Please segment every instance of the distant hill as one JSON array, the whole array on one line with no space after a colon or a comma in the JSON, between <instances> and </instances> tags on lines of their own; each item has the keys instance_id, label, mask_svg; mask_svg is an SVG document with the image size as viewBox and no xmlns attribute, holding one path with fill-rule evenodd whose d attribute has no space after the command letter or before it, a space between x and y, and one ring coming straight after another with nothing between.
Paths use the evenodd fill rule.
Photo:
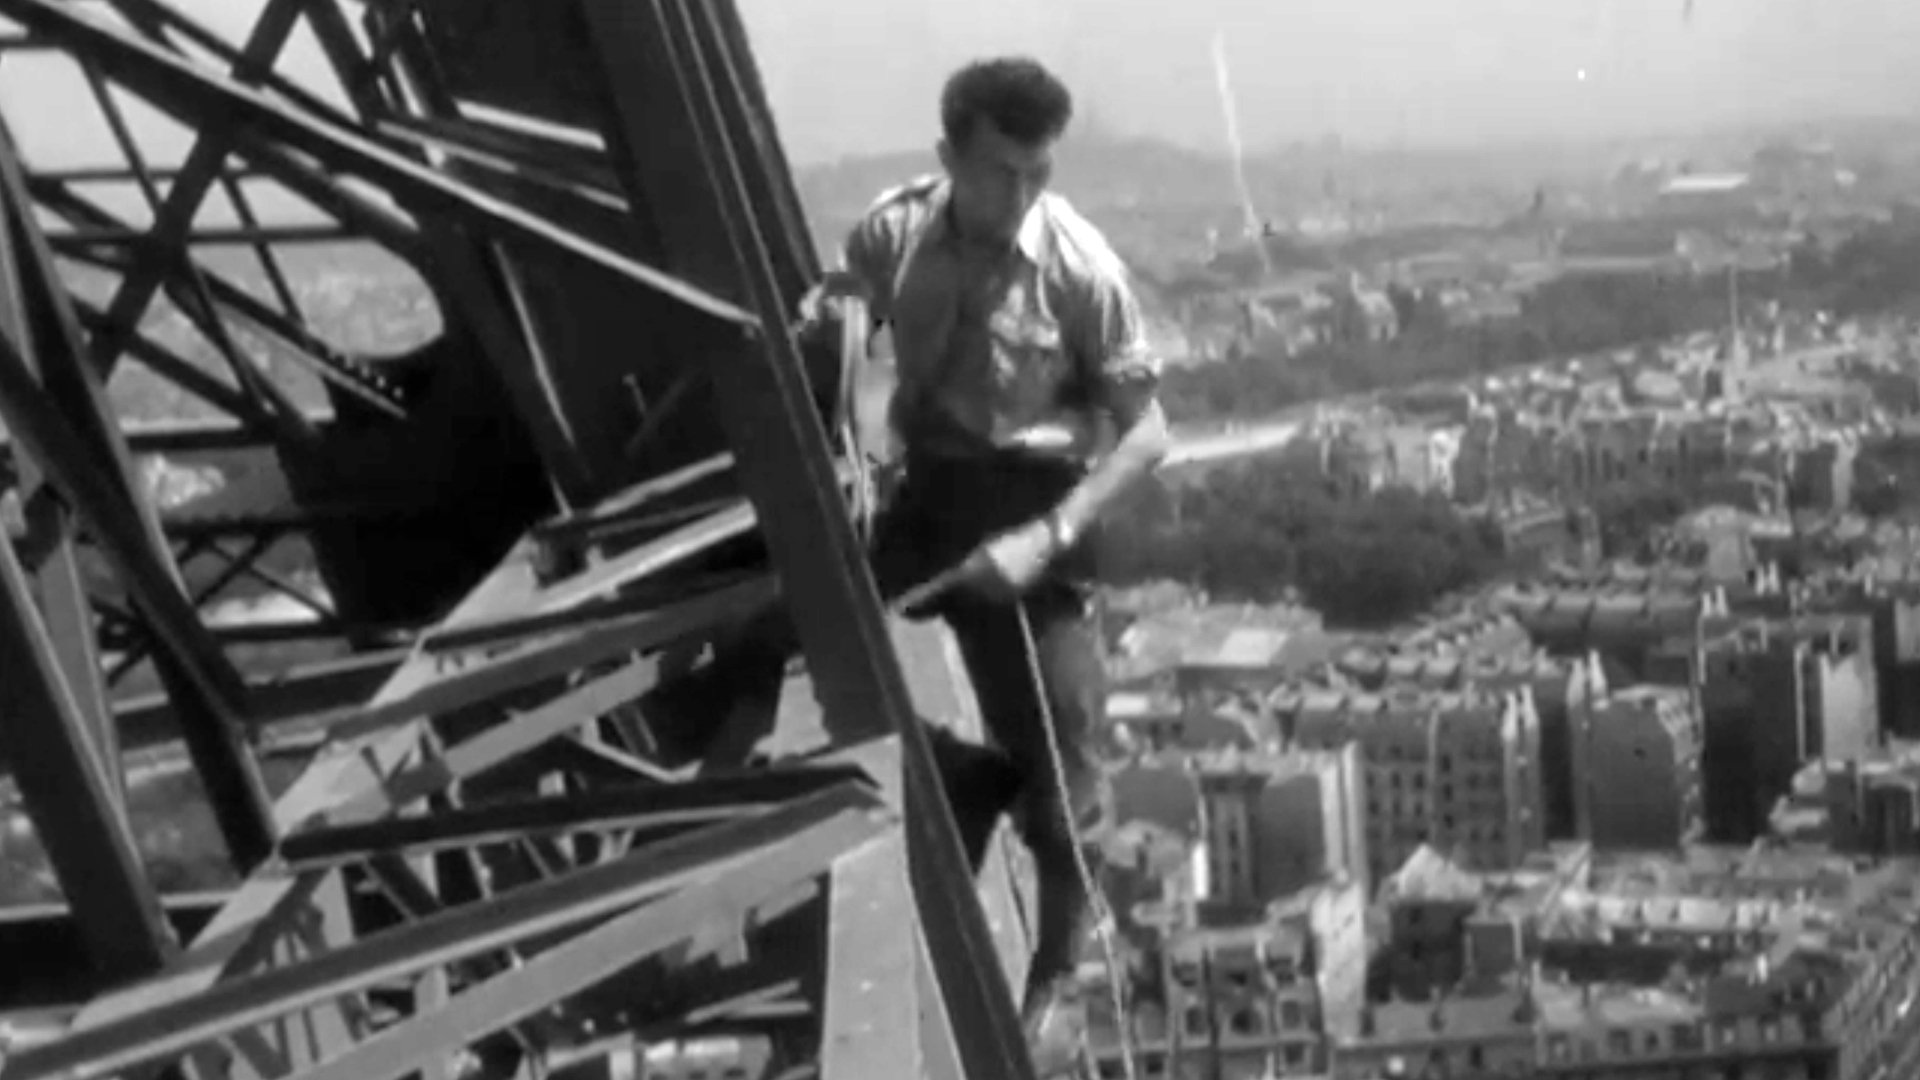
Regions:
<instances>
[{"instance_id":1,"label":"distant hill","mask_svg":"<svg viewBox=\"0 0 1920 1080\"><path fill-rule=\"evenodd\" d=\"M1147 211L1157 218L1230 217L1236 212L1231 176L1225 161L1152 139L1068 138L1059 153L1055 186L1080 208L1103 219L1117 213L1131 217ZM923 151L854 158L799 169L795 180L821 250L836 249L847 231L879 194L900 183L939 170L932 148Z\"/></svg>"}]
</instances>

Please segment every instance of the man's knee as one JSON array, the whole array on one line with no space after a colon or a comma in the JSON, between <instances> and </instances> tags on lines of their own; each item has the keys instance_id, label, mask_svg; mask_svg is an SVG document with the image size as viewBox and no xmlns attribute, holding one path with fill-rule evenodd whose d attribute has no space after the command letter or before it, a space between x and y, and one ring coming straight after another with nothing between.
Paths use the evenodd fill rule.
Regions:
<instances>
[{"instance_id":1,"label":"man's knee","mask_svg":"<svg viewBox=\"0 0 1920 1080\"><path fill-rule=\"evenodd\" d=\"M963 741L945 729L935 726L929 728L929 737L946 797L972 868L977 872L1000 819L1014 804L1022 789L1020 772L1002 752Z\"/></svg>"},{"instance_id":2,"label":"man's knee","mask_svg":"<svg viewBox=\"0 0 1920 1080\"><path fill-rule=\"evenodd\" d=\"M1031 783L1016 809L1016 827L1037 859L1066 859L1096 838L1104 814L1096 773L1069 774L1069 787L1064 798L1054 782Z\"/></svg>"}]
</instances>

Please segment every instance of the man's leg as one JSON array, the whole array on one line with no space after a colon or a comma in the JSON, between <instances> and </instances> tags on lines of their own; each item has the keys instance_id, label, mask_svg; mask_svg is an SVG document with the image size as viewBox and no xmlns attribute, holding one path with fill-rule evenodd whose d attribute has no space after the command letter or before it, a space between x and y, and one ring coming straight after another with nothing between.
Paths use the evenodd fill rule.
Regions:
<instances>
[{"instance_id":1,"label":"man's leg","mask_svg":"<svg viewBox=\"0 0 1920 1080\"><path fill-rule=\"evenodd\" d=\"M978 875L999 820L1018 796L1021 778L1004 753L960 739L939 723L924 723L944 792L972 872ZM876 588L885 604L952 567L935 563L945 553L940 545L929 543L924 524L910 501L902 499L876 522L871 561Z\"/></svg>"},{"instance_id":2,"label":"man's leg","mask_svg":"<svg viewBox=\"0 0 1920 1080\"><path fill-rule=\"evenodd\" d=\"M688 735L689 741L705 736L708 744L701 748L707 759L742 760L771 733L776 719L779 675L788 660L799 652L799 643L788 611L775 607L737 635L703 672L681 680L668 695L677 704L670 712L699 717L708 724L729 717L717 736L709 726ZM970 867L978 873L1000 817L1011 808L1020 790L1023 776L1003 752L961 740L939 724L924 725ZM869 560L879 594L887 602L951 567L933 564L929 556L941 553L936 546L925 543L912 503L902 500L878 520ZM759 689L769 671L775 676L770 688L774 697L762 707L736 710L739 695Z\"/></svg>"},{"instance_id":3,"label":"man's leg","mask_svg":"<svg viewBox=\"0 0 1920 1080\"><path fill-rule=\"evenodd\" d=\"M1083 597L1060 586L1043 586L1025 601L1027 619L1023 626L1016 605L958 604L950 615L992 738L1010 755L1023 783L1016 820L1034 856L1039 888L1038 933L1022 1012L1030 1020L1046 1009L1077 963L1089 923L1090 899L1077 857L1083 833L1098 820L1100 775L1091 744L1104 707L1105 674L1097 630Z\"/></svg>"}]
</instances>

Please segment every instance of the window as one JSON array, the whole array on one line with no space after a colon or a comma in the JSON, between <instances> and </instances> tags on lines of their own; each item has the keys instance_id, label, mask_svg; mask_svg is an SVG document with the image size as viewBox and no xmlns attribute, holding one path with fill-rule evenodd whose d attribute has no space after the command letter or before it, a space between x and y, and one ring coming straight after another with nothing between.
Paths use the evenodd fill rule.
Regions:
<instances>
[{"instance_id":1,"label":"window","mask_svg":"<svg viewBox=\"0 0 1920 1080\"><path fill-rule=\"evenodd\" d=\"M1229 1029L1232 1034L1240 1036L1252 1036L1260 1033L1262 1026L1259 1015L1256 1010L1250 1007L1241 1007L1232 1013L1229 1023Z\"/></svg>"}]
</instances>

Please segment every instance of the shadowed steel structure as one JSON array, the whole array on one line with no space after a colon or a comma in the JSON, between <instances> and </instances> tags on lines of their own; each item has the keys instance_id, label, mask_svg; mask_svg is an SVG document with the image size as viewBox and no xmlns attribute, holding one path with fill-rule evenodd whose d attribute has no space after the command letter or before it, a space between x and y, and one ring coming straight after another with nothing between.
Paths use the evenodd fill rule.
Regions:
<instances>
[{"instance_id":1,"label":"shadowed steel structure","mask_svg":"<svg viewBox=\"0 0 1920 1080\"><path fill-rule=\"evenodd\" d=\"M1025 955L1018 869L1003 846L973 889L920 717L976 734L971 695L943 631L889 621L868 577L849 507L861 488L846 381L851 345L802 347L787 326L819 267L737 11L725 0L267 0L237 40L165 0L0 0L0 80L0 119L0 419L5 419L5 544L0 544L0 750L65 900L1 915L0 1006L14 1022L0 1078L628 1076L646 1045L718 1033L760 1039L766 1075L844 1080L1031 1076L1008 992ZM139 850L125 764L134 750L154 761L189 760L237 885L209 894L161 895ZM345 340L309 307L302 251L346 245L417 280L427 331L408 341ZM716 685L702 675L774 607L794 616L806 663ZM112 160L63 160L42 146L49 122L95 129ZM298 613L237 622L217 615L242 593ZM283 73L290 45L324 58L333 86ZM162 497L179 470L220 479L192 498ZM290 753L303 764L289 781L264 769ZM350 315L393 299L353 294Z\"/></svg>"}]
</instances>

